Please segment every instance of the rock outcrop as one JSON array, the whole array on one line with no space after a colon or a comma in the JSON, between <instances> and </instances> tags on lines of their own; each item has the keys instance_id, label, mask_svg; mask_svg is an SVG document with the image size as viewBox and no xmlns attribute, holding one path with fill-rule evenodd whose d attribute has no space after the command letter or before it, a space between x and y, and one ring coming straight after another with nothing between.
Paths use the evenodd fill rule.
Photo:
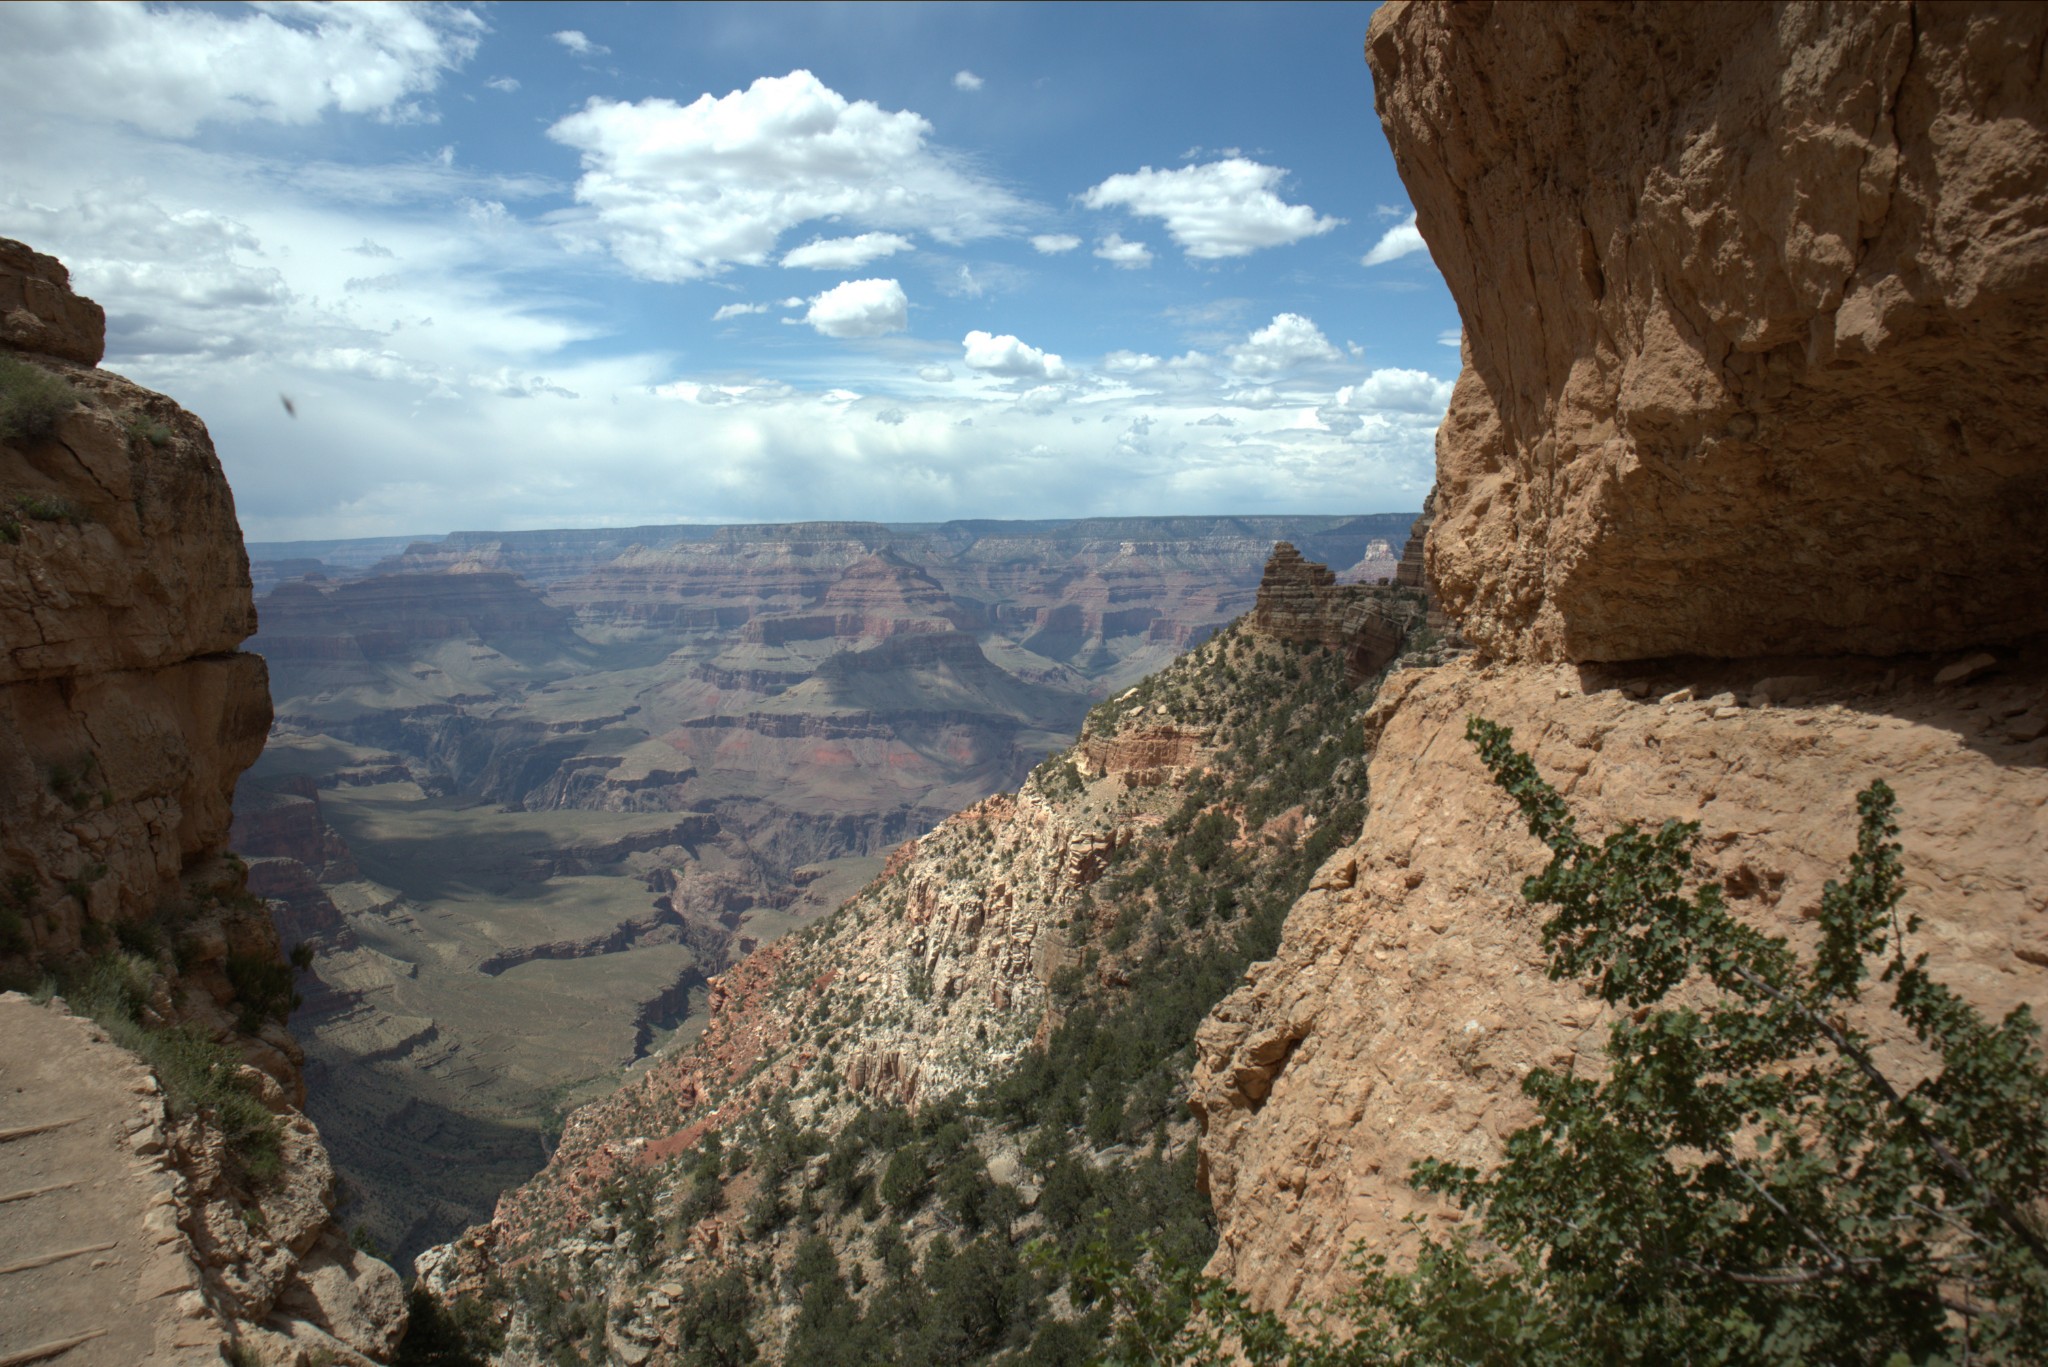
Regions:
<instances>
[{"instance_id":1,"label":"rock outcrop","mask_svg":"<svg viewBox=\"0 0 2048 1367\"><path fill-rule=\"evenodd\" d=\"M1909 896L1933 970L1984 1009L2048 1003L2048 642L2043 642L2043 362L2027 337L2048 288L2048 89L2039 74L2048 14L2024 7L1444 6L1395 3L1376 13L1367 39L1380 110L1427 238L1465 316L1467 364L1439 437L1428 576L1479 655L1391 677L1369 715L1371 814L1291 912L1278 950L1203 1025L1194 1092L1221 1241L1211 1266L1270 1307L1296 1306L1341 1292L1355 1240L1399 1259L1419 1213L1440 1229L1462 1213L1409 1187L1411 1163L1428 1155L1485 1167L1533 1113L1518 1084L1533 1066L1599 1066L1605 1018L1574 982L1553 983L1519 884L1544 858L1462 735L1471 715L1507 724L1591 832L1670 818L1702 823L1696 866L1758 927L1808 947L1820 888L1852 852L1856 792L1880 776L1897 790Z\"/></svg>"},{"instance_id":2,"label":"rock outcrop","mask_svg":"<svg viewBox=\"0 0 2048 1367\"><path fill-rule=\"evenodd\" d=\"M269 913L226 848L236 779L262 749L271 718L264 660L237 649L256 627L248 567L229 490L203 424L170 400L97 368L105 330L100 307L71 293L63 266L14 242L0 241L0 616L0 985L34 986L47 975L83 984L97 1012L132 1045L191 1063L192 1049L219 1051L209 1070L241 1068L230 1088L275 1119L275 1170L244 1169L213 1110L157 1078L87 1021L56 1019L15 994L0 995L9 1066L7 1141L22 1140L15 1118L65 1120L32 1170L75 1172L76 1190L37 1192L28 1228L74 1238L58 1285L25 1281L27 1317L0 1318L0 1357L49 1356L67 1324L86 1334L67 1362L214 1361L233 1342L276 1361L364 1362L389 1356L405 1318L395 1272L351 1249L333 1220L333 1174L316 1130L296 1109L304 1099L298 1046L280 1024L291 981ZM77 1242L96 1228L109 1236L82 1252Z\"/></svg>"},{"instance_id":3,"label":"rock outcrop","mask_svg":"<svg viewBox=\"0 0 2048 1367\"><path fill-rule=\"evenodd\" d=\"M9 386L62 385L44 420L0 435L0 713L0 871L7 881L7 934L0 957L24 969L106 943L117 927L143 921L186 896L188 880L219 881L235 779L260 753L271 717L263 660L236 649L256 627L248 574L229 490L202 423L167 399L69 356L97 356L99 308L70 295L63 267L16 244L0 244L0 295L27 299L8 314L8 338L57 337L63 356L8 350ZM268 933L267 922L228 926L223 939L256 944ZM20 318L30 304L50 321L41 333Z\"/></svg>"},{"instance_id":4,"label":"rock outcrop","mask_svg":"<svg viewBox=\"0 0 2048 1367\"><path fill-rule=\"evenodd\" d=\"M1410 630L1425 618L1423 595L1400 587L1337 584L1335 572L1305 559L1291 543L1278 542L1264 572L1253 611L1254 629L1272 639L1323 646L1342 654L1354 678L1362 679L1380 672L1399 654Z\"/></svg>"},{"instance_id":5,"label":"rock outcrop","mask_svg":"<svg viewBox=\"0 0 2048 1367\"><path fill-rule=\"evenodd\" d=\"M2048 409L2034 340L2048 296L2048 92L2037 72L2047 17L2036 7L1878 4L1855 7L1388 5L1368 38L1378 110L1431 250L1461 308L1468 360L1442 431L1430 567L1446 607L1481 651L1506 659L1568 660L1937 650L2019 638L2048 626L2039 584L2048 529L2048 472L2038 452Z\"/></svg>"}]
</instances>

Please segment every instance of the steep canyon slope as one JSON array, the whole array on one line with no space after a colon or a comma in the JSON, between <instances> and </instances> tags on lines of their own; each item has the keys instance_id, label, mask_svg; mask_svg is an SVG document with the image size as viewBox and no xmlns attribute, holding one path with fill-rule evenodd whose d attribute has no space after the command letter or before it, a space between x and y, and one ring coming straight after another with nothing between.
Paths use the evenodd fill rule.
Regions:
<instances>
[{"instance_id":1,"label":"steep canyon slope","mask_svg":"<svg viewBox=\"0 0 2048 1367\"><path fill-rule=\"evenodd\" d=\"M1212 1268L1270 1307L1333 1295L1354 1241L1398 1255L1411 1213L1462 1217L1407 1185L1412 1162L1432 1155L1485 1166L1532 1113L1516 1084L1533 1065L1598 1064L1602 1019L1572 983L1552 983L1518 885L1543 856L1462 737L1474 714L1508 725L1594 832L1628 820L1702 822L1701 864L1754 924L1805 944L1821 880L1840 871L1853 842L1855 792L1879 776L1898 790L1910 905L1936 970L1981 1007L2048 1006L2048 546L2041 308L2048 285L2048 14L2025 6L1545 6L1396 4L1376 13L1366 43L1380 117L1465 324L1465 368L1439 439L1428 575L1477 655L1391 682L1370 714L1372 807L1362 831L1290 914L1277 951L1204 1025L1194 1091L1204 1178L1220 1227Z\"/></svg>"},{"instance_id":2,"label":"steep canyon slope","mask_svg":"<svg viewBox=\"0 0 2048 1367\"><path fill-rule=\"evenodd\" d=\"M234 841L294 936L316 946L316 982L294 1022L309 1050L315 1112L358 1199L350 1214L403 1255L476 1219L545 1158L543 1122L613 1084L620 1069L701 1024L707 975L837 905L871 878L888 849L1021 778L1070 736L1090 704L1163 664L1249 606L1274 536L1291 534L1359 580L1391 577L1408 516L1112 519L893 526L869 523L456 534L375 562L333 544L258 548L273 585L257 606L278 716L269 744L242 791Z\"/></svg>"},{"instance_id":3,"label":"steep canyon slope","mask_svg":"<svg viewBox=\"0 0 2048 1367\"><path fill-rule=\"evenodd\" d=\"M1185 1261L1206 1257L1214 1238L1195 1180L1186 1098L1196 1024L1249 963L1270 954L1280 918L1329 851L1350 837L1362 812L1362 713L1382 672L1424 616L1418 591L1341 586L1283 542L1269 562L1253 613L1180 661L1092 711L1076 744L1042 763L1016 793L989 797L894 852L882 876L824 922L761 949L711 983L712 1017L702 1036L571 1120L546 1170L501 1201L494 1219L421 1260L443 1295L481 1298L510 1330L506 1354L631 1363L716 1360L750 1342L783 1361L979 1361L1017 1351L1034 1361L1076 1361L1100 1340L1107 1314L1075 1305L1059 1272L1022 1256L1040 1235L1071 1251L1096 1236L1095 1210L1117 1209L1116 1250L1153 1230Z\"/></svg>"},{"instance_id":4,"label":"steep canyon slope","mask_svg":"<svg viewBox=\"0 0 2048 1367\"><path fill-rule=\"evenodd\" d=\"M351 1248L332 1218L333 1173L314 1127L304 1119L299 1049L282 1025L292 981L267 910L226 850L235 781L260 751L271 716L263 660L238 648L256 624L231 495L203 424L170 400L98 368L105 333L102 309L71 292L63 265L16 242L0 240L0 987L63 991L91 1021L61 1017L65 1005L1 991L0 1243L10 1251L0 1287L0 1357L19 1362L67 1351L66 1363L215 1363L229 1344L285 1362L319 1350L335 1363L389 1355L404 1324L397 1274Z\"/></svg>"}]
</instances>

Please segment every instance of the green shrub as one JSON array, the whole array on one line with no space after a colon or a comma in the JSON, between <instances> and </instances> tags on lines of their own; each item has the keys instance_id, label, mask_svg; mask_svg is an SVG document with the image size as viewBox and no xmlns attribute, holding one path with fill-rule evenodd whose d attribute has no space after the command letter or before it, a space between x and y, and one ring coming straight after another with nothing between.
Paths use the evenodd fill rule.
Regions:
<instances>
[{"instance_id":1,"label":"green shrub","mask_svg":"<svg viewBox=\"0 0 2048 1367\"><path fill-rule=\"evenodd\" d=\"M117 1043L139 1054L158 1076L172 1119L200 1115L222 1134L231 1160L247 1178L262 1185L275 1179L281 1171L281 1131L277 1121L241 1074L242 1060L234 1050L213 1040L193 1026L149 1027L138 1019L155 986L157 967L152 961L115 951L95 958L83 972L59 983L71 1009L97 1021Z\"/></svg>"},{"instance_id":2,"label":"green shrub","mask_svg":"<svg viewBox=\"0 0 2048 1367\"><path fill-rule=\"evenodd\" d=\"M504 1349L506 1333L489 1307L468 1296L444 1303L417 1281L408 1295L408 1320L406 1332L393 1359L394 1367L488 1367L493 1358Z\"/></svg>"},{"instance_id":3,"label":"green shrub","mask_svg":"<svg viewBox=\"0 0 2048 1367\"><path fill-rule=\"evenodd\" d=\"M131 437L139 441L147 441L152 447L161 448L169 444L174 434L170 427L143 414L135 414L125 425L125 429Z\"/></svg>"},{"instance_id":4,"label":"green shrub","mask_svg":"<svg viewBox=\"0 0 2048 1367\"><path fill-rule=\"evenodd\" d=\"M1541 929L1553 979L1572 979L1614 1011L1604 1080L1535 1068L1523 1082L1539 1120L1507 1139L1505 1160L1490 1173L1430 1159L1412 1177L1480 1216L1477 1226L1440 1241L1425 1230L1413 1272L1390 1272L1384 1254L1354 1250L1360 1284L1334 1311L1336 1335L1299 1336L1232 1290L1160 1258L1146 1270L1111 1250L1106 1230L1072 1266L1079 1290L1115 1300L1120 1313L1115 1359L1312 1364L1482 1362L2039 1362L2040 1326L2048 1322L2048 1243L2040 1203L2048 1182L2048 1074L2038 1028L2024 1005L1994 1025L1931 976L1905 944L1918 922L1899 908L1905 891L1891 789L1877 780L1860 795L1858 846L1844 881L1826 884L1818 908L1819 945L1809 958L1729 915L1718 884L1687 887L1698 824L1672 821L1649 833L1630 823L1594 844L1504 729L1474 718L1467 735L1553 859L1522 894L1552 912ZM1884 1048L1854 1023L1867 986L1887 986L1889 1011L1919 1044Z\"/></svg>"},{"instance_id":5,"label":"green shrub","mask_svg":"<svg viewBox=\"0 0 2048 1367\"><path fill-rule=\"evenodd\" d=\"M225 971L236 995L240 1028L247 1033L256 1033L267 1020L283 1024L303 1000L293 987L293 967L285 962L258 955L229 954Z\"/></svg>"},{"instance_id":6,"label":"green shrub","mask_svg":"<svg viewBox=\"0 0 2048 1367\"><path fill-rule=\"evenodd\" d=\"M60 377L31 363L12 356L0 355L0 438L12 442L36 441L48 436L59 419L82 400L78 392Z\"/></svg>"}]
</instances>

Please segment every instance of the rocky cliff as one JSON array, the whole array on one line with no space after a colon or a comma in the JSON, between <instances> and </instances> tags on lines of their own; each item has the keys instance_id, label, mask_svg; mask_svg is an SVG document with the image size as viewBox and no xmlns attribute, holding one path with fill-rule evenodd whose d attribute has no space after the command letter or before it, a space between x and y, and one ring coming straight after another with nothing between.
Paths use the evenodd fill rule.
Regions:
<instances>
[{"instance_id":1,"label":"rocky cliff","mask_svg":"<svg viewBox=\"0 0 2048 1367\"><path fill-rule=\"evenodd\" d=\"M2048 137L2038 68L2042 18L2032 7L1880 4L1840 12L1816 6L1573 6L1560 13L1508 5L1394 6L1370 30L1377 107L1431 249L1463 313L1468 359L1442 436L1431 568L1447 606L1476 645L1499 657L1560 660L1938 650L2022 638L2048 624L2036 586L2047 525L2037 447L2044 405L2032 336L2048 293Z\"/></svg>"},{"instance_id":2,"label":"rocky cliff","mask_svg":"<svg viewBox=\"0 0 2048 1367\"><path fill-rule=\"evenodd\" d=\"M1379 110L1429 243L1465 317L1466 366L1440 435L1429 576L1478 656L1395 677L1369 715L1371 814L1290 914L1279 947L1203 1026L1195 1085L1205 1183L1220 1223L1213 1268L1271 1307L1332 1296L1354 1241L1399 1256L1413 1212L1452 1222L1460 1213L1409 1189L1410 1164L1428 1155L1485 1166L1532 1113L1517 1084L1533 1065L1598 1064L1603 1022L1574 983L1551 983L1518 885L1542 856L1461 735L1474 714L1508 725L1591 830L1675 818L1702 822L1699 864L1753 923L1806 945L1820 884L1851 852L1856 791L1881 776L1898 791L1910 906L1935 970L1982 1007L2048 1006L2048 622L2041 595L2048 468L2040 456L2043 361L2031 334L2048 280L2048 95L2040 66L2048 16L2030 7L1392 5L1375 14L1367 42Z\"/></svg>"},{"instance_id":3,"label":"rocky cliff","mask_svg":"<svg viewBox=\"0 0 2048 1367\"><path fill-rule=\"evenodd\" d=\"M390 1351L403 1318L393 1272L351 1250L331 1219L332 1173L302 1105L298 1047L281 1025L291 980L265 905L246 891L241 864L225 851L236 779L261 750L271 715L263 660L237 649L256 626L248 570L229 490L203 424L170 400L98 368L104 328L100 307L73 294L63 265L12 241L0 241L0 725L0 985L64 990L155 1069L146 1083L100 1029L44 1027L22 998L5 998L9 1040L49 1037L49 1049L77 1051L86 1091L140 1097L115 1153L150 1170L135 1191L154 1213L112 1242L92 1270L121 1265L140 1277L134 1303L169 1326L154 1339L109 1331L66 1360L131 1363L138 1342L174 1361L212 1359L232 1340L292 1362L323 1346L344 1361ZM128 1181L86 1138L51 1149L86 1167L79 1181L114 1188ZM8 1317L0 1357L27 1350L58 1323ZM9 1092L9 1117L47 1104L43 1076L25 1072ZM78 1306L80 1331L129 1309L119 1300ZM236 1140L270 1134L245 1163Z\"/></svg>"}]
</instances>

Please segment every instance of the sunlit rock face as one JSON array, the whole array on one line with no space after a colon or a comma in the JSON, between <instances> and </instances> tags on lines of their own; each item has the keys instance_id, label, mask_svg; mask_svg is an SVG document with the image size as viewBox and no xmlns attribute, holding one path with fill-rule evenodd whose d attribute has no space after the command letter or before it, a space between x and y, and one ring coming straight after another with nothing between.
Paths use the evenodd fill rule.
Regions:
<instances>
[{"instance_id":1,"label":"sunlit rock face","mask_svg":"<svg viewBox=\"0 0 2048 1367\"><path fill-rule=\"evenodd\" d=\"M96 367L104 336L100 307L71 293L64 266L17 243L0 241L0 358L70 387L75 398L39 430L0 432L0 779L0 874L22 881L15 953L38 963L100 941L117 925L146 918L179 893L180 878L225 850L234 782L262 748L270 716L264 661L237 648L256 626L248 570L229 489L203 423L170 400ZM269 933L266 922L245 932L259 941Z\"/></svg>"},{"instance_id":2,"label":"sunlit rock face","mask_svg":"<svg viewBox=\"0 0 2048 1367\"><path fill-rule=\"evenodd\" d=\"M1695 866L1748 922L1810 950L1819 891L1853 853L1857 792L1880 775L1895 788L1916 938L1937 975L1992 1014L2048 1000L2048 601L2041 596L2048 523L2041 444L2048 364L2035 340L2048 286L2048 91L2038 74L2048 10L2017 7L1513 6L1391 4L1376 12L1366 41L1379 109L1430 246L1464 314L1467 363L1441 434L1427 542L1428 580L1477 655L1391 677L1367 718L1372 806L1356 841L1333 856L1289 916L1279 948L1202 1025L1192 1102L1203 1122L1202 1176L1220 1225L1213 1271L1281 1310L1343 1292L1357 1242L1398 1261L1415 1246L1418 1215L1440 1233L1468 1216L1408 1183L1418 1159L1490 1166L1533 1113L1519 1085L1532 1068L1598 1070L1607 1018L1574 982L1553 983L1521 882L1546 860L1463 736L1474 715L1506 725L1590 833L1673 819L1701 823ZM1901 1041L1896 1020L1865 1020L1889 1048Z\"/></svg>"},{"instance_id":3,"label":"sunlit rock face","mask_svg":"<svg viewBox=\"0 0 2048 1367\"><path fill-rule=\"evenodd\" d=\"M2048 291L2048 92L2035 71L2048 15L2038 8L1889 4L1853 7L1392 5L1374 19L1369 44L1378 110L1431 249L1465 319L1467 362L1441 435L1431 566L1446 606L1481 650L1503 658L1609 660L1671 655L1751 656L1806 650L1888 653L2012 639L2048 625L2040 581L2048 515L2038 334Z\"/></svg>"}]
</instances>

